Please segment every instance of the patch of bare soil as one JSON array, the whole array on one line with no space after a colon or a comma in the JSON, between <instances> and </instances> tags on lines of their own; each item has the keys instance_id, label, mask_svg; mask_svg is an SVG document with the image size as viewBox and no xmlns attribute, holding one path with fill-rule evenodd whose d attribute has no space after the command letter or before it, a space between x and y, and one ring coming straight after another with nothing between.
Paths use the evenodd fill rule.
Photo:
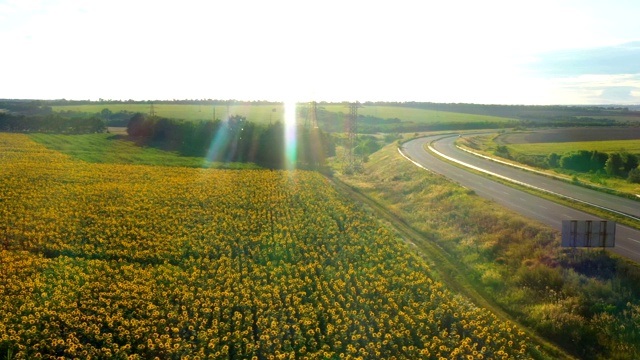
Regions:
<instances>
[{"instance_id":1,"label":"patch of bare soil","mask_svg":"<svg viewBox=\"0 0 640 360\"><path fill-rule=\"evenodd\" d=\"M584 141L619 140L640 140L640 127L594 127L592 128L569 128L549 129L527 132L522 132L503 134L498 136L495 141L500 144L505 145L512 144L535 143L577 142Z\"/></svg>"},{"instance_id":2,"label":"patch of bare soil","mask_svg":"<svg viewBox=\"0 0 640 360\"><path fill-rule=\"evenodd\" d=\"M127 127L108 127L107 129L109 133L117 135L127 135Z\"/></svg>"}]
</instances>

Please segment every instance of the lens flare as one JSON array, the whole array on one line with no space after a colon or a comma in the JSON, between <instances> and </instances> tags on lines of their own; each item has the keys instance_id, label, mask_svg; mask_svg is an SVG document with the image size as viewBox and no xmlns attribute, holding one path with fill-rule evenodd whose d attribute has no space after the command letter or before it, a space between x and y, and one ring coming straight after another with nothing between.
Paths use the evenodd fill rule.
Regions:
<instances>
[{"instance_id":1,"label":"lens flare","mask_svg":"<svg viewBox=\"0 0 640 360\"><path fill-rule=\"evenodd\" d=\"M213 138L212 139L206 155L206 160L210 162L223 162L227 160L223 157L230 143L230 135L228 129L228 119L226 119L217 130Z\"/></svg>"},{"instance_id":2,"label":"lens flare","mask_svg":"<svg viewBox=\"0 0 640 360\"><path fill-rule=\"evenodd\" d=\"M296 128L297 127L296 114L296 101L285 101L284 106L284 114L285 124L284 128L285 136L285 168L290 170L295 168L297 160Z\"/></svg>"}]
</instances>

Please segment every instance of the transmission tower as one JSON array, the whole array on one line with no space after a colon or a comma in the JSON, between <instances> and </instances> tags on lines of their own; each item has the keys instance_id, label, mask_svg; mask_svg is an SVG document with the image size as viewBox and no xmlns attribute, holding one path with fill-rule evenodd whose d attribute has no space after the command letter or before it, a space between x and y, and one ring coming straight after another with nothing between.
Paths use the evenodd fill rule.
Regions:
<instances>
[{"instance_id":1,"label":"transmission tower","mask_svg":"<svg viewBox=\"0 0 640 360\"><path fill-rule=\"evenodd\" d=\"M152 102L150 105L150 116L152 117L156 115L154 107L154 105Z\"/></svg>"},{"instance_id":2,"label":"transmission tower","mask_svg":"<svg viewBox=\"0 0 640 360\"><path fill-rule=\"evenodd\" d=\"M317 102L313 101L308 104L307 112L305 120L305 125L304 123L305 128L309 128L314 129L318 128L317 121Z\"/></svg>"},{"instance_id":3,"label":"transmission tower","mask_svg":"<svg viewBox=\"0 0 640 360\"><path fill-rule=\"evenodd\" d=\"M360 106L358 102L353 103L348 103L349 111L346 123L347 142L346 146L345 159L345 169L355 170L356 166L358 165L353 151L356 144L357 136L357 131L358 109Z\"/></svg>"}]
</instances>

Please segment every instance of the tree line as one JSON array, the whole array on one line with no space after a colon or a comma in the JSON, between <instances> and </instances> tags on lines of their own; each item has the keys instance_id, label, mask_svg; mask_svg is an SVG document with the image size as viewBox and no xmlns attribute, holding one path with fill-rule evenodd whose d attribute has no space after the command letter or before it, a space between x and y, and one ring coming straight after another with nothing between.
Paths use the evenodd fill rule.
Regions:
<instances>
[{"instance_id":1,"label":"tree line","mask_svg":"<svg viewBox=\"0 0 640 360\"><path fill-rule=\"evenodd\" d=\"M254 100L248 101L232 99L225 100L223 99L183 99L161 100L138 100L130 99L126 100L112 99L105 99L101 98L97 101L87 100L70 100L64 99L54 100L38 101L40 102L55 106L76 105L114 104L169 104L192 105L275 105L282 105L282 102L259 100Z\"/></svg>"},{"instance_id":2,"label":"tree line","mask_svg":"<svg viewBox=\"0 0 640 360\"><path fill-rule=\"evenodd\" d=\"M279 122L268 125L261 125L249 122L243 116L234 115L225 120L205 121L196 122L171 119L138 113L132 116L127 126L127 133L138 145L155 147L170 151L175 151L183 155L205 157L210 161L223 162L251 162L269 168L284 168L287 163L286 151L290 150L291 161L300 168L324 168L326 157L335 155L335 145L331 136L319 129L312 129L300 126L295 128L295 134L286 135L284 125ZM292 145L288 150L287 141Z\"/></svg>"},{"instance_id":3,"label":"tree line","mask_svg":"<svg viewBox=\"0 0 640 360\"><path fill-rule=\"evenodd\" d=\"M553 168L585 173L605 174L612 177L617 177L626 178L628 182L635 183L640 183L640 159L638 155L629 153L625 151L608 153L596 151L582 150L569 152L562 154L552 153L544 157L538 157L522 155L513 155L505 145L498 145L494 153L495 155L514 160L526 164L542 168Z\"/></svg>"},{"instance_id":4,"label":"tree line","mask_svg":"<svg viewBox=\"0 0 640 360\"><path fill-rule=\"evenodd\" d=\"M7 132L34 132L51 133L74 134L98 133L106 131L106 125L104 121L97 116L71 117L67 117L53 113L37 115L25 115L6 112L0 112L0 131Z\"/></svg>"}]
</instances>

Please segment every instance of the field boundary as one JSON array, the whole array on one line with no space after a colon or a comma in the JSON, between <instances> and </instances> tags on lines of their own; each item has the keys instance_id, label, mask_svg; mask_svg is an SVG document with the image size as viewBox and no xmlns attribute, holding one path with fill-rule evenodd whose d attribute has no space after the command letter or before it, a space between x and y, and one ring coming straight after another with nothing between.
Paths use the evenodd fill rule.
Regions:
<instances>
[{"instance_id":1,"label":"field boundary","mask_svg":"<svg viewBox=\"0 0 640 360\"><path fill-rule=\"evenodd\" d=\"M365 194L358 188L344 182L334 176L326 179L337 189L354 200L366 206L374 213L377 218L390 224L404 242L416 251L417 255L423 259L451 291L459 292L477 306L489 310L502 320L511 322L527 332L528 336L541 345L543 351L554 358L575 359L555 345L539 336L534 330L516 320L506 311L492 302L482 289L474 286L462 269L454 264L454 258L430 238L412 227L401 217L391 211L374 199ZM399 154L408 159L399 149ZM424 170L431 171L419 165ZM416 163L409 159L415 165Z\"/></svg>"}]
</instances>

